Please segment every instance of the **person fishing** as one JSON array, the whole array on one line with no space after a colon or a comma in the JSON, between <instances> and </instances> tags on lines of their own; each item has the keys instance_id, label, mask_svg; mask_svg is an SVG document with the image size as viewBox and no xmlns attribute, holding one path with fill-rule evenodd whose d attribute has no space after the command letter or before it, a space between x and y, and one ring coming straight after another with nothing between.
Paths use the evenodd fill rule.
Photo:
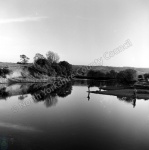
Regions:
<instances>
[{"instance_id":1,"label":"person fishing","mask_svg":"<svg viewBox=\"0 0 149 150\"><path fill-rule=\"evenodd\" d=\"M136 102L137 94L137 90L134 86L134 91L132 92L134 92L133 96L134 94L133 106L134 108L136 106Z\"/></svg>"},{"instance_id":2,"label":"person fishing","mask_svg":"<svg viewBox=\"0 0 149 150\"><path fill-rule=\"evenodd\" d=\"M89 102L90 98L90 89L91 85L88 85L88 96L87 97Z\"/></svg>"},{"instance_id":3,"label":"person fishing","mask_svg":"<svg viewBox=\"0 0 149 150\"><path fill-rule=\"evenodd\" d=\"M89 102L90 98L90 92L88 92L88 96L87 97Z\"/></svg>"}]
</instances>

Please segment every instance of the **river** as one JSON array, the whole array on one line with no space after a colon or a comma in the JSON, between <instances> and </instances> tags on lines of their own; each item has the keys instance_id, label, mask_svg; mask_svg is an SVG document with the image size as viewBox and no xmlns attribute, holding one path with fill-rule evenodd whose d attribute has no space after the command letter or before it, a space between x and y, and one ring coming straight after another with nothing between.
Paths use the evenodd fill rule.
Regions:
<instances>
[{"instance_id":1,"label":"river","mask_svg":"<svg viewBox=\"0 0 149 150\"><path fill-rule=\"evenodd\" d=\"M136 99L136 106L134 107L132 102L126 101L115 96L96 94L92 93L88 96L88 87L86 81L79 80L69 84L56 91L51 94L45 95L44 94L40 97L36 97L38 92L39 86L35 85L9 85L11 86L1 85L0 116L0 149L5 150L9 149L16 150L62 150L60 149L69 150L74 149L78 150L82 149L98 150L148 150L149 146L148 142L149 136L149 101L141 99ZM96 86L92 87L89 89L95 91L100 89Z\"/></svg>"}]
</instances>

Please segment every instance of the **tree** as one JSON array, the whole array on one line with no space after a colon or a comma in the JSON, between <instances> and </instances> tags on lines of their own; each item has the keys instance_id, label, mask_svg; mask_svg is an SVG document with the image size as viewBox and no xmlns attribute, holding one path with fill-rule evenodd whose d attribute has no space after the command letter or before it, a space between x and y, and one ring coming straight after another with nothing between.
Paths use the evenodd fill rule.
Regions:
<instances>
[{"instance_id":1,"label":"tree","mask_svg":"<svg viewBox=\"0 0 149 150\"><path fill-rule=\"evenodd\" d=\"M57 53L51 52L53 51L48 51L46 55L47 59L49 63L55 63L53 62L58 63L60 58Z\"/></svg>"},{"instance_id":2,"label":"tree","mask_svg":"<svg viewBox=\"0 0 149 150\"><path fill-rule=\"evenodd\" d=\"M38 53L37 53L34 58L34 64L39 60L45 60L46 59L42 54Z\"/></svg>"},{"instance_id":3,"label":"tree","mask_svg":"<svg viewBox=\"0 0 149 150\"><path fill-rule=\"evenodd\" d=\"M137 80L137 74L136 70L132 69L125 69L127 70L121 71L117 74L117 80L122 83L130 83Z\"/></svg>"},{"instance_id":4,"label":"tree","mask_svg":"<svg viewBox=\"0 0 149 150\"><path fill-rule=\"evenodd\" d=\"M117 76L117 72L115 70L111 70L110 72L111 78L116 78Z\"/></svg>"},{"instance_id":5,"label":"tree","mask_svg":"<svg viewBox=\"0 0 149 150\"><path fill-rule=\"evenodd\" d=\"M105 77L105 73L99 70L90 70L87 75L88 77L95 78L101 78Z\"/></svg>"},{"instance_id":6,"label":"tree","mask_svg":"<svg viewBox=\"0 0 149 150\"><path fill-rule=\"evenodd\" d=\"M95 75L96 78L105 77L105 73L101 71L97 71L96 70Z\"/></svg>"},{"instance_id":7,"label":"tree","mask_svg":"<svg viewBox=\"0 0 149 150\"><path fill-rule=\"evenodd\" d=\"M94 70L90 70L87 74L88 77L94 77L95 73L95 71Z\"/></svg>"},{"instance_id":8,"label":"tree","mask_svg":"<svg viewBox=\"0 0 149 150\"><path fill-rule=\"evenodd\" d=\"M62 69L60 65L56 63L52 63L51 67L55 70L57 76L61 76L62 74Z\"/></svg>"},{"instance_id":9,"label":"tree","mask_svg":"<svg viewBox=\"0 0 149 150\"><path fill-rule=\"evenodd\" d=\"M55 70L52 68L51 63L47 62L49 61L42 55L43 54L37 53L34 58L34 64L31 70L35 69L35 71L36 69L38 73L39 72L43 74L45 74L49 76L55 76L56 74Z\"/></svg>"},{"instance_id":10,"label":"tree","mask_svg":"<svg viewBox=\"0 0 149 150\"><path fill-rule=\"evenodd\" d=\"M143 75L145 76L144 77L147 82L149 78L149 74L147 73Z\"/></svg>"},{"instance_id":11,"label":"tree","mask_svg":"<svg viewBox=\"0 0 149 150\"><path fill-rule=\"evenodd\" d=\"M35 70L39 70L40 72L48 74L47 73L47 69L46 71L44 67L46 63L46 59L42 54L38 53L34 56L34 60L33 67Z\"/></svg>"},{"instance_id":12,"label":"tree","mask_svg":"<svg viewBox=\"0 0 149 150\"><path fill-rule=\"evenodd\" d=\"M106 73L106 77L109 78L116 78L117 76L117 72L115 70L111 70L111 71Z\"/></svg>"},{"instance_id":13,"label":"tree","mask_svg":"<svg viewBox=\"0 0 149 150\"><path fill-rule=\"evenodd\" d=\"M64 76L70 76L72 73L72 65L70 64L66 61L62 61L60 62L59 63L60 67L62 68L62 72Z\"/></svg>"},{"instance_id":14,"label":"tree","mask_svg":"<svg viewBox=\"0 0 149 150\"><path fill-rule=\"evenodd\" d=\"M22 54L24 55L20 55L21 63L24 64L28 63L29 59L26 55Z\"/></svg>"}]
</instances>

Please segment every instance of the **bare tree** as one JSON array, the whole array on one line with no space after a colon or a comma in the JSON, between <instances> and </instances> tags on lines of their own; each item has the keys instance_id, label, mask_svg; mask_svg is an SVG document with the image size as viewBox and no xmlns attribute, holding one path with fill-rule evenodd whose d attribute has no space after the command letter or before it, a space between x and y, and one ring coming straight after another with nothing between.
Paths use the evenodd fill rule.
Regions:
<instances>
[{"instance_id":1,"label":"bare tree","mask_svg":"<svg viewBox=\"0 0 149 150\"><path fill-rule=\"evenodd\" d=\"M53 62L58 63L60 58L57 53L51 52L53 51L48 51L46 55L47 59L49 63L55 63Z\"/></svg>"}]
</instances>

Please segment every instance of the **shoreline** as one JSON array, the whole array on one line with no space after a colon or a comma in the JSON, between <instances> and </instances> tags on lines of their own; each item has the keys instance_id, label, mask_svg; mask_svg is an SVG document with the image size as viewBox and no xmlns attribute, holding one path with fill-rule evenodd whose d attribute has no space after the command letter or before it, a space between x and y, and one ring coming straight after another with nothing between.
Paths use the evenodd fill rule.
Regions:
<instances>
[{"instance_id":1,"label":"shoreline","mask_svg":"<svg viewBox=\"0 0 149 150\"><path fill-rule=\"evenodd\" d=\"M121 97L128 97L133 98L134 96L134 90L132 89L121 89L119 90L115 90L101 91L86 91L89 93L98 94L107 95ZM149 93L148 95L149 91L148 90L138 89L137 95L136 99L143 99L148 100L149 98Z\"/></svg>"}]
</instances>

